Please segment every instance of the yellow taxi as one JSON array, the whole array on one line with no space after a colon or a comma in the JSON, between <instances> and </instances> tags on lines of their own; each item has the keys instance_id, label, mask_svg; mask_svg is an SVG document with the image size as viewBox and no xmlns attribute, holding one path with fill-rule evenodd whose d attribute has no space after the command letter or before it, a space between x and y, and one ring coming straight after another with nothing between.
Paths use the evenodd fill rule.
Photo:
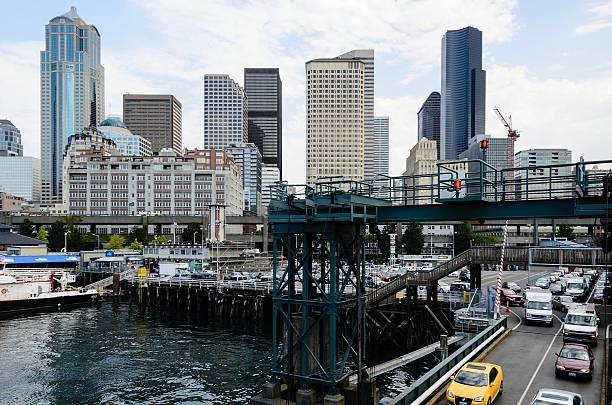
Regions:
<instances>
[{"instance_id":1,"label":"yellow taxi","mask_svg":"<svg viewBox=\"0 0 612 405\"><path fill-rule=\"evenodd\" d=\"M503 374L501 366L488 363L471 362L466 364L453 376L451 376L451 383L447 390L446 395L447 403L454 405L491 404L503 391Z\"/></svg>"}]
</instances>

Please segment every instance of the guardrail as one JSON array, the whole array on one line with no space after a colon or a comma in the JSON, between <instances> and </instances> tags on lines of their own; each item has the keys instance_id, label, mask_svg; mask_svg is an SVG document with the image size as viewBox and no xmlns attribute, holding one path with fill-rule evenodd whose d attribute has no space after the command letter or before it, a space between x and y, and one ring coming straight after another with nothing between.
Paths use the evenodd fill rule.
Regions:
<instances>
[{"instance_id":1,"label":"guardrail","mask_svg":"<svg viewBox=\"0 0 612 405\"><path fill-rule=\"evenodd\" d=\"M272 290L272 282L250 281L227 281L205 280L174 280L170 279L166 280L158 277L147 277L146 282L147 286L168 286L208 288L221 291L228 290L238 290L263 292L269 294ZM130 282L140 282L144 281L140 277L133 275L124 279Z\"/></svg>"},{"instance_id":2,"label":"guardrail","mask_svg":"<svg viewBox=\"0 0 612 405\"><path fill-rule=\"evenodd\" d=\"M491 326L486 329L467 342L443 361L439 363L428 372L412 384L402 393L384 404L419 404L432 394L464 363L480 351L490 342L502 333L507 328L507 318L503 317L492 322Z\"/></svg>"},{"instance_id":3,"label":"guardrail","mask_svg":"<svg viewBox=\"0 0 612 405\"><path fill-rule=\"evenodd\" d=\"M106 286L112 285L113 281L114 275L110 276L90 284L84 287L85 290L94 289L99 290L97 289L108 287ZM128 269L120 273L120 281L125 280L130 277L135 273L135 269Z\"/></svg>"}]
</instances>

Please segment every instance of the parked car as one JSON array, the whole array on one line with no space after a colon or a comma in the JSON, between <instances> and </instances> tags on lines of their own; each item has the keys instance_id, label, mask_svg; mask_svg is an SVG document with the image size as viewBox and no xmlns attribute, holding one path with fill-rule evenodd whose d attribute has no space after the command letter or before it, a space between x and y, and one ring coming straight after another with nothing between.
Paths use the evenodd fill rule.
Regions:
<instances>
[{"instance_id":1,"label":"parked car","mask_svg":"<svg viewBox=\"0 0 612 405\"><path fill-rule=\"evenodd\" d=\"M470 275L468 271L462 270L459 274L459 280L462 281L469 282L470 278Z\"/></svg>"},{"instance_id":2,"label":"parked car","mask_svg":"<svg viewBox=\"0 0 612 405\"><path fill-rule=\"evenodd\" d=\"M584 378L588 380L591 380L593 376L594 362L594 357L593 353L589 347L583 344L571 343L565 343L559 353L556 353L557 359L555 365L555 375L559 377L563 376L573 378Z\"/></svg>"},{"instance_id":3,"label":"parked car","mask_svg":"<svg viewBox=\"0 0 612 405\"><path fill-rule=\"evenodd\" d=\"M561 295L563 294L565 290L563 285L559 283L552 283L549 288L550 292L554 295Z\"/></svg>"},{"instance_id":4,"label":"parked car","mask_svg":"<svg viewBox=\"0 0 612 405\"><path fill-rule=\"evenodd\" d=\"M535 286L540 288L547 289L549 288L550 284L550 279L547 277L541 277L536 280Z\"/></svg>"},{"instance_id":5,"label":"parked car","mask_svg":"<svg viewBox=\"0 0 612 405\"><path fill-rule=\"evenodd\" d=\"M438 280L437 289L438 293L446 293L450 292L450 286L449 284L445 282L440 280L439 282Z\"/></svg>"},{"instance_id":6,"label":"parked car","mask_svg":"<svg viewBox=\"0 0 612 405\"><path fill-rule=\"evenodd\" d=\"M459 282L455 282L451 283L450 288L449 288L451 292L459 292L470 291L470 284L466 282L458 281Z\"/></svg>"},{"instance_id":7,"label":"parked car","mask_svg":"<svg viewBox=\"0 0 612 405\"><path fill-rule=\"evenodd\" d=\"M598 288L594 290L593 297L593 303L598 304L603 304L604 302L604 289L602 288Z\"/></svg>"},{"instance_id":8,"label":"parked car","mask_svg":"<svg viewBox=\"0 0 612 405\"><path fill-rule=\"evenodd\" d=\"M577 305L574 301L573 297L569 296L562 295L560 296L555 296L553 299L553 309L559 310L563 312L567 312L569 308L575 305Z\"/></svg>"},{"instance_id":9,"label":"parked car","mask_svg":"<svg viewBox=\"0 0 612 405\"><path fill-rule=\"evenodd\" d=\"M458 405L471 403L486 404L491 404L503 391L503 372L500 365L486 363L471 362L466 364L453 376L451 376L451 383L448 388L446 394L446 399L448 404Z\"/></svg>"},{"instance_id":10,"label":"parked car","mask_svg":"<svg viewBox=\"0 0 612 405\"><path fill-rule=\"evenodd\" d=\"M513 290L515 293L520 294L522 290L520 286L516 283L514 282L505 282L502 284L502 288L505 288Z\"/></svg>"},{"instance_id":11,"label":"parked car","mask_svg":"<svg viewBox=\"0 0 612 405\"><path fill-rule=\"evenodd\" d=\"M530 404L535 405L584 405L584 403L581 395L573 392L562 390L545 388L541 388L537 393L532 400Z\"/></svg>"},{"instance_id":12,"label":"parked car","mask_svg":"<svg viewBox=\"0 0 612 405\"><path fill-rule=\"evenodd\" d=\"M505 306L507 302L511 306L523 306L524 302L523 296L514 292L513 290L506 288L501 288L500 291L500 303Z\"/></svg>"}]
</instances>

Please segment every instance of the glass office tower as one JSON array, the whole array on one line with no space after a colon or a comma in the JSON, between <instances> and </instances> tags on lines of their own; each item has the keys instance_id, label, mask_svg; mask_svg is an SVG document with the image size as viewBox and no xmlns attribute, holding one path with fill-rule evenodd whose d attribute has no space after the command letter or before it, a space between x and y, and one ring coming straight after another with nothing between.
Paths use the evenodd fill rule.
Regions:
<instances>
[{"instance_id":1,"label":"glass office tower","mask_svg":"<svg viewBox=\"0 0 612 405\"><path fill-rule=\"evenodd\" d=\"M62 195L62 165L64 149L70 136L81 131L86 127L97 124L104 116L104 69L100 61L100 34L95 26L87 24L77 13L76 8L71 7L70 11L51 19L45 28L45 49L40 55L41 93L41 161L42 203L49 204L61 201Z\"/></svg>"},{"instance_id":2,"label":"glass office tower","mask_svg":"<svg viewBox=\"0 0 612 405\"><path fill-rule=\"evenodd\" d=\"M468 141L475 136L485 132L485 105L486 77L485 72L482 68L482 32L474 27L467 27L462 29L447 31L442 40L441 105L440 142L440 159L445 160L457 159L460 153L468 149Z\"/></svg>"}]
</instances>

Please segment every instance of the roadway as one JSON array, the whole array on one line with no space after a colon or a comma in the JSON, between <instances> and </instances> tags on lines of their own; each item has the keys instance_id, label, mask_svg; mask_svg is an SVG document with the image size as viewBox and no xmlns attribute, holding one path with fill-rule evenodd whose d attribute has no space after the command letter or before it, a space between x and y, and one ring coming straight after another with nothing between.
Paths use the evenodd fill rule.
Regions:
<instances>
[{"instance_id":1,"label":"roadway","mask_svg":"<svg viewBox=\"0 0 612 405\"><path fill-rule=\"evenodd\" d=\"M515 405L528 404L540 388L552 388L568 390L581 394L586 405L598 404L600 400L601 382L604 358L604 343L601 339L604 335L604 329L600 328L600 342L593 350L595 357L595 368L592 381L578 381L556 377L554 366L556 359L555 353L559 352L562 346L562 327L563 313L555 311L556 316L552 327L542 326L529 326L525 325L523 308L511 307L508 324L512 331L483 361L502 365L504 376L504 394L494 403L499 404L511 404ZM504 281L515 281L523 288L527 285L527 273L522 271L504 273ZM496 285L497 271L482 272L482 287ZM531 276L532 280L549 271L532 271Z\"/></svg>"}]
</instances>

